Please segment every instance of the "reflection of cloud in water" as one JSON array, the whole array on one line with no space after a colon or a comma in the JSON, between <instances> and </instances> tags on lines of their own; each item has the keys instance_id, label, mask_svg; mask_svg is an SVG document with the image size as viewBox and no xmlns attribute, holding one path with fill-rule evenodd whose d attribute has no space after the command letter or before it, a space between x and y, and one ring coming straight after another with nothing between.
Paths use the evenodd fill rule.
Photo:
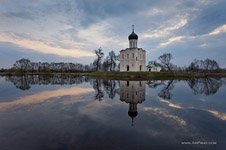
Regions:
<instances>
[{"instance_id":1,"label":"reflection of cloud in water","mask_svg":"<svg viewBox=\"0 0 226 150\"><path fill-rule=\"evenodd\" d=\"M165 103L170 107L178 109L196 109L209 112L210 113L214 116L222 120L226 121L226 113L222 113L215 110L210 110L202 109L191 107L184 107L177 104L175 104L169 101L162 99L159 100L164 103Z\"/></svg>"},{"instance_id":2,"label":"reflection of cloud in water","mask_svg":"<svg viewBox=\"0 0 226 150\"><path fill-rule=\"evenodd\" d=\"M72 88L68 89L61 89L48 91L37 93L35 94L22 97L13 101L0 103L0 109L6 109L11 107L20 106L24 106L29 105L42 103L49 99L54 98L65 96L70 96L77 95L90 92L92 92L95 90L92 88Z\"/></svg>"},{"instance_id":3,"label":"reflection of cloud in water","mask_svg":"<svg viewBox=\"0 0 226 150\"><path fill-rule=\"evenodd\" d=\"M84 101L84 99L83 95L79 96L76 96L76 99L75 97L69 98L65 99L67 100L62 100L60 103L64 105L73 105L75 103ZM81 94L82 94L82 93L81 92Z\"/></svg>"},{"instance_id":4,"label":"reflection of cloud in water","mask_svg":"<svg viewBox=\"0 0 226 150\"><path fill-rule=\"evenodd\" d=\"M170 107L180 109L182 108L180 105L174 104L173 103L168 101L169 100L160 99L161 102L165 103Z\"/></svg>"},{"instance_id":5,"label":"reflection of cloud in water","mask_svg":"<svg viewBox=\"0 0 226 150\"><path fill-rule=\"evenodd\" d=\"M220 119L225 121L226 119L226 114L224 113L223 113L216 111L212 110L208 110L208 112L209 112L216 117Z\"/></svg>"},{"instance_id":6,"label":"reflection of cloud in water","mask_svg":"<svg viewBox=\"0 0 226 150\"><path fill-rule=\"evenodd\" d=\"M113 105L117 105L117 103L111 104L107 102L101 101L102 102L98 101L92 101L94 102L90 102L86 105L83 107L82 105L79 109L79 113L83 115L85 115L95 120L104 121L104 122L109 120L111 119L109 115L107 114L106 109L113 106Z\"/></svg>"},{"instance_id":7,"label":"reflection of cloud in water","mask_svg":"<svg viewBox=\"0 0 226 150\"><path fill-rule=\"evenodd\" d=\"M185 120L182 119L175 115L169 114L170 113L165 110L160 108L147 107L144 107L143 109L148 112L150 112L155 115L157 115L159 117L160 114L162 117L170 119L176 121L179 125L184 126L186 126L187 125Z\"/></svg>"}]
</instances>

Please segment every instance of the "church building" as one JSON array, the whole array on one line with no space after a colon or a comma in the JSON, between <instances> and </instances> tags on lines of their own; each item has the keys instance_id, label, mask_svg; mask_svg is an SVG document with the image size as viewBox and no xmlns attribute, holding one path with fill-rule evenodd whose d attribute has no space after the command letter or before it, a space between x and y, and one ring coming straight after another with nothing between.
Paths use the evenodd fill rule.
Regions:
<instances>
[{"instance_id":1,"label":"church building","mask_svg":"<svg viewBox=\"0 0 226 150\"><path fill-rule=\"evenodd\" d=\"M147 71L146 62L146 51L141 48L138 48L138 36L135 32L134 34L134 25L132 25L132 33L128 36L129 44L129 48L124 49L120 51L120 71Z\"/></svg>"}]
</instances>

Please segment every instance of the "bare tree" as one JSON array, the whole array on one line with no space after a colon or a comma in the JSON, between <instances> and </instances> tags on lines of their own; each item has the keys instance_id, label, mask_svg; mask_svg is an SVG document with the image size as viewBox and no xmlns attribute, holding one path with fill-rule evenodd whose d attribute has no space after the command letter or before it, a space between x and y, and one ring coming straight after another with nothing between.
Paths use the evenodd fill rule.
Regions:
<instances>
[{"instance_id":1,"label":"bare tree","mask_svg":"<svg viewBox=\"0 0 226 150\"><path fill-rule=\"evenodd\" d=\"M108 71L109 69L110 67L111 69L111 64L109 56L107 56L104 61L103 64L103 70Z\"/></svg>"},{"instance_id":2,"label":"bare tree","mask_svg":"<svg viewBox=\"0 0 226 150\"><path fill-rule=\"evenodd\" d=\"M159 59L160 60L162 67L165 67L163 68L169 71L172 72L172 69L174 65L170 62L173 57L172 57L171 53L164 53L163 55L159 56L158 60Z\"/></svg>"},{"instance_id":3,"label":"bare tree","mask_svg":"<svg viewBox=\"0 0 226 150\"><path fill-rule=\"evenodd\" d=\"M204 59L203 65L203 69L207 71L219 70L218 69L220 68L218 64L215 60L212 60L208 58L205 60Z\"/></svg>"},{"instance_id":4,"label":"bare tree","mask_svg":"<svg viewBox=\"0 0 226 150\"><path fill-rule=\"evenodd\" d=\"M100 48L96 50L94 50L95 55L96 53L97 59L93 62L95 62L96 70L97 72L99 70L101 65L101 61L104 56L103 50Z\"/></svg>"},{"instance_id":5,"label":"bare tree","mask_svg":"<svg viewBox=\"0 0 226 150\"><path fill-rule=\"evenodd\" d=\"M115 70L117 57L114 51L113 50L109 52L110 68L110 71Z\"/></svg>"},{"instance_id":6,"label":"bare tree","mask_svg":"<svg viewBox=\"0 0 226 150\"><path fill-rule=\"evenodd\" d=\"M22 58L24 59L21 59L15 62L15 65L14 63L13 67L15 70L20 70L22 72L26 72L30 69L31 63L29 59L28 59Z\"/></svg>"},{"instance_id":7,"label":"bare tree","mask_svg":"<svg viewBox=\"0 0 226 150\"><path fill-rule=\"evenodd\" d=\"M188 71L207 71L205 72L210 71L216 71L220 69L219 65L218 64L215 60L212 60L208 58L204 60L200 60L196 59L192 62L191 63L188 68Z\"/></svg>"}]
</instances>

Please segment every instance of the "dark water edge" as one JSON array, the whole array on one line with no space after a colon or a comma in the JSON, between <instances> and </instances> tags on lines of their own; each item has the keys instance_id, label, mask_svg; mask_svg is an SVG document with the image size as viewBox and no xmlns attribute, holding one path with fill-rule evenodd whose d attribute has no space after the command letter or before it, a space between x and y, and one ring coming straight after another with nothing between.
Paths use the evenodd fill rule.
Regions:
<instances>
[{"instance_id":1,"label":"dark water edge","mask_svg":"<svg viewBox=\"0 0 226 150\"><path fill-rule=\"evenodd\" d=\"M50 76L42 75L29 75L25 76L8 76L0 77L0 149L6 150L11 149L31 150L60 149L64 150L73 149L158 149L223 149L226 145L226 103L225 99L226 95L226 78L192 78L184 80L177 80L173 79L163 80L150 80L140 81L118 80L99 80L84 76L77 77L68 75L67 76L57 75Z\"/></svg>"},{"instance_id":2,"label":"dark water edge","mask_svg":"<svg viewBox=\"0 0 226 150\"><path fill-rule=\"evenodd\" d=\"M95 79L116 80L162 80L173 79L175 80L180 79L199 78L214 77L212 78L219 77L226 77L226 73L224 72L126 72L110 71L112 72L106 71L98 71L96 72L76 72L72 73L68 72L62 72L54 73L48 72L50 73L43 72L37 73L33 72L29 73L22 73L8 72L4 72L0 73L0 76L20 76L33 75L52 76L56 75L76 77L77 76L87 76Z\"/></svg>"}]
</instances>

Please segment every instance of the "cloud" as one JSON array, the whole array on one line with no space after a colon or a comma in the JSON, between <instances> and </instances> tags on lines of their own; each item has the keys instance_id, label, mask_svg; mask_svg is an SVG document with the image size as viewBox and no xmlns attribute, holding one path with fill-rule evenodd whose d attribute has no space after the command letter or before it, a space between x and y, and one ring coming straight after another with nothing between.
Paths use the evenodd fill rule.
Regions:
<instances>
[{"instance_id":1,"label":"cloud","mask_svg":"<svg viewBox=\"0 0 226 150\"><path fill-rule=\"evenodd\" d=\"M22 11L20 12L9 12L1 14L0 15L1 17L6 18L15 18L13 17L17 18L32 20L34 19L32 15L27 12Z\"/></svg>"},{"instance_id":2,"label":"cloud","mask_svg":"<svg viewBox=\"0 0 226 150\"><path fill-rule=\"evenodd\" d=\"M198 35L207 34L214 30L216 28L226 23L226 13L225 9L226 5L226 1L224 0L213 1L211 0L200 0L199 3L198 7L194 8L196 9L196 11L191 17L189 21L184 30L185 33L189 35L194 35L192 36Z\"/></svg>"},{"instance_id":3,"label":"cloud","mask_svg":"<svg viewBox=\"0 0 226 150\"><path fill-rule=\"evenodd\" d=\"M81 28L78 32L78 37L84 40L91 45L94 45L99 47L102 46L108 46L109 44L113 46L115 45L119 46L120 45L124 45L124 42L121 42L117 36L112 32L111 31L112 25L110 24L105 20L106 21L101 21L91 25L89 27L85 28Z\"/></svg>"},{"instance_id":4,"label":"cloud","mask_svg":"<svg viewBox=\"0 0 226 150\"><path fill-rule=\"evenodd\" d=\"M161 14L164 12L162 9L156 8L152 8L150 9L146 12L144 12L151 16L153 16Z\"/></svg>"},{"instance_id":5,"label":"cloud","mask_svg":"<svg viewBox=\"0 0 226 150\"><path fill-rule=\"evenodd\" d=\"M168 23L167 23L164 25L163 25L156 29L143 32L142 35L143 38L156 38L165 37L169 35L174 31L179 29L186 25L188 21L186 20L188 19L181 18L183 19L179 19L179 21L177 20L173 20Z\"/></svg>"},{"instance_id":6,"label":"cloud","mask_svg":"<svg viewBox=\"0 0 226 150\"><path fill-rule=\"evenodd\" d=\"M225 33L226 31L226 24L223 25L215 29L211 32L207 35L217 35L223 33Z\"/></svg>"},{"instance_id":7,"label":"cloud","mask_svg":"<svg viewBox=\"0 0 226 150\"><path fill-rule=\"evenodd\" d=\"M0 41L2 42L6 42L18 45L19 46L24 48L33 50L34 51L46 54L52 54L60 56L73 57L75 58L80 57L88 57L93 56L95 55L91 52L89 52L82 50L76 49L70 48L72 49L67 49L59 47L46 43L45 43L41 41L36 41L29 39L19 37L15 35L13 35L14 37L8 35L0 34Z\"/></svg>"},{"instance_id":8,"label":"cloud","mask_svg":"<svg viewBox=\"0 0 226 150\"><path fill-rule=\"evenodd\" d=\"M174 37L170 38L165 42L160 43L160 46L166 46L172 43L178 42L182 40L183 39L185 38L182 36L176 36L178 37Z\"/></svg>"},{"instance_id":9,"label":"cloud","mask_svg":"<svg viewBox=\"0 0 226 150\"><path fill-rule=\"evenodd\" d=\"M127 0L123 1L119 0L111 0L107 1L97 0L93 1L85 0L79 0L75 1L67 0L63 2L59 0L50 1L40 0L36 1L20 0L19 2L15 0L8 1L0 1L0 18L1 22L0 29L1 41L13 43L21 47L19 48L30 49L34 54L46 55L50 54L64 58L69 57L83 59L81 62L88 61L81 56L86 56L94 58L91 51L99 47L103 48L105 54L112 50L118 53L120 49L125 49L128 45L128 41L127 37L131 31L131 24L135 24L135 30L139 37L139 47L150 50L150 54L146 60L156 59L161 53L170 52L174 55L177 55L174 60L179 65L184 65L197 57L212 57L225 65L225 52L221 49L225 49L225 45L223 42L225 35L220 33L225 32L226 15L225 10L226 2L223 0L216 1L208 0L199 0L183 1L173 0L169 2L165 0L161 1L148 0L136 1ZM215 40L213 35L218 35L218 41ZM201 52L205 49L205 55ZM13 33L13 36L7 33ZM187 53L196 55L187 55ZM180 60L186 56L186 59ZM94 60L90 59L89 63ZM207 42L207 46L203 44Z\"/></svg>"}]
</instances>

